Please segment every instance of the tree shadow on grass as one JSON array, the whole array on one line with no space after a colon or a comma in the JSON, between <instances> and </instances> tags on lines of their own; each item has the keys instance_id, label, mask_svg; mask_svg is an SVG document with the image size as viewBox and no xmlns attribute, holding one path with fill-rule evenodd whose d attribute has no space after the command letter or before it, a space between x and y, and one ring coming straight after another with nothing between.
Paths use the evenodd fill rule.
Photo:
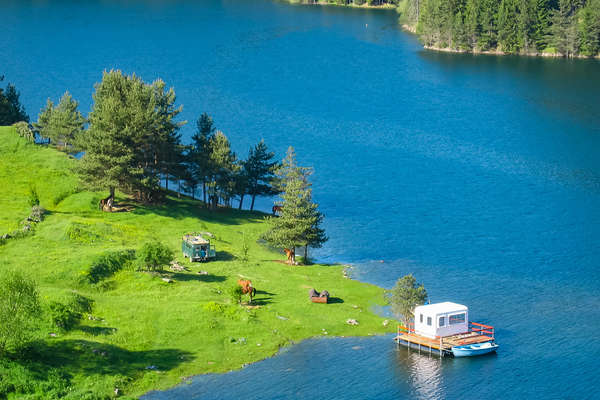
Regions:
<instances>
[{"instance_id":1,"label":"tree shadow on grass","mask_svg":"<svg viewBox=\"0 0 600 400\"><path fill-rule=\"evenodd\" d=\"M78 325L77 329L87 334L94 336L105 336L114 334L117 330L116 328L110 327L89 326L83 325Z\"/></svg>"},{"instance_id":2,"label":"tree shadow on grass","mask_svg":"<svg viewBox=\"0 0 600 400\"><path fill-rule=\"evenodd\" d=\"M214 211L211 211L204 207L203 202L186 198L176 199L168 196L163 203L159 205L140 205L132 212L139 215L154 214L178 219L191 218L199 218L206 222L222 224L223 225L238 225L250 222L258 222L264 220L265 213L254 211L242 211L231 208L220 208Z\"/></svg>"},{"instance_id":3,"label":"tree shadow on grass","mask_svg":"<svg viewBox=\"0 0 600 400\"><path fill-rule=\"evenodd\" d=\"M208 283L215 282L224 282L227 278L224 276L207 274L209 275L201 275L197 273L169 273L168 276L176 281L180 281L184 282L193 281L204 282Z\"/></svg>"},{"instance_id":4,"label":"tree shadow on grass","mask_svg":"<svg viewBox=\"0 0 600 400\"><path fill-rule=\"evenodd\" d=\"M71 374L96 375L94 374L111 375L120 374L129 376L134 373L138 373L150 369L162 371L168 371L193 358L191 353L176 349L159 349L136 351L127 350L113 345L84 340L58 340L54 341L39 341L32 344L29 357L41 371L50 368L63 368Z\"/></svg>"},{"instance_id":5,"label":"tree shadow on grass","mask_svg":"<svg viewBox=\"0 0 600 400\"><path fill-rule=\"evenodd\" d=\"M236 259L236 257L232 254L226 251L217 251L215 260L218 261L232 261Z\"/></svg>"}]
</instances>

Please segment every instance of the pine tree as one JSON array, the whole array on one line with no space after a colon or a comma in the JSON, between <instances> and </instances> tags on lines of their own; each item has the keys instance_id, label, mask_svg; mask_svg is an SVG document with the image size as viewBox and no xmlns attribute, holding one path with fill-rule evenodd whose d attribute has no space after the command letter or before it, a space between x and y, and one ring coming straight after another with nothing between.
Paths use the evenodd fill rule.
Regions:
<instances>
[{"instance_id":1,"label":"pine tree","mask_svg":"<svg viewBox=\"0 0 600 400\"><path fill-rule=\"evenodd\" d=\"M9 83L5 89L0 88L0 126L12 125L12 124L23 121L25 122L29 122L29 117L25 111L24 107L20 102L20 95L15 86ZM0 82L4 80L4 76L0 76Z\"/></svg>"},{"instance_id":2,"label":"pine tree","mask_svg":"<svg viewBox=\"0 0 600 400\"><path fill-rule=\"evenodd\" d=\"M541 51L545 50L548 45L548 39L550 32L550 10L549 0L531 0L533 4L534 12L533 20L531 29L532 33L532 39L537 50Z\"/></svg>"},{"instance_id":3,"label":"pine tree","mask_svg":"<svg viewBox=\"0 0 600 400\"><path fill-rule=\"evenodd\" d=\"M51 117L54 106L53 102L48 98L45 106L38 115L38 120L32 124L36 132L42 140L51 140L51 134L50 130L51 124Z\"/></svg>"},{"instance_id":4,"label":"pine tree","mask_svg":"<svg viewBox=\"0 0 600 400\"><path fill-rule=\"evenodd\" d=\"M469 49L473 49L477 46L478 40L481 34L481 26L479 22L480 6L480 0L467 0L465 11L465 21L466 29L465 29L468 47Z\"/></svg>"},{"instance_id":5,"label":"pine tree","mask_svg":"<svg viewBox=\"0 0 600 400\"><path fill-rule=\"evenodd\" d=\"M502 50L507 53L519 52L518 30L517 23L517 16L515 0L502 0L499 7L497 20L498 26L498 43Z\"/></svg>"},{"instance_id":6,"label":"pine tree","mask_svg":"<svg viewBox=\"0 0 600 400\"><path fill-rule=\"evenodd\" d=\"M578 31L581 53L588 56L594 56L600 54L600 0L589 0L585 7L580 12L580 21Z\"/></svg>"},{"instance_id":7,"label":"pine tree","mask_svg":"<svg viewBox=\"0 0 600 400\"><path fill-rule=\"evenodd\" d=\"M559 5L558 9L553 12L551 22L552 20L552 25L550 29L552 36L551 42L559 53L568 57L574 55L577 51L577 28L575 14L576 6L575 8L574 0L559 0L558 5Z\"/></svg>"},{"instance_id":8,"label":"pine tree","mask_svg":"<svg viewBox=\"0 0 600 400\"><path fill-rule=\"evenodd\" d=\"M169 160L168 154L172 151L177 141L177 129L181 125L173 121L182 109L174 107L175 95L173 89L166 90L164 82L158 80L148 85L135 75L125 76L118 70L103 73L103 81L96 85L96 90L93 96L94 102L89 118L90 127L81 142L85 153L78 165L78 170L85 186L95 189L108 189L110 193L109 199L114 199L115 188L119 188L131 192L140 200L147 202L157 200L154 196L160 189L160 176Z\"/></svg>"},{"instance_id":9,"label":"pine tree","mask_svg":"<svg viewBox=\"0 0 600 400\"><path fill-rule=\"evenodd\" d=\"M189 162L196 180L202 184L204 204L207 204L207 184L211 175L210 154L210 141L214 134L215 130L213 119L204 112L197 121L197 128L195 133L192 137L192 146L189 153Z\"/></svg>"},{"instance_id":10,"label":"pine tree","mask_svg":"<svg viewBox=\"0 0 600 400\"><path fill-rule=\"evenodd\" d=\"M55 143L58 148L65 151L71 150L77 139L84 129L85 119L77 109L79 103L73 99L68 90L61 98L58 105L54 106L53 102L48 98L46 106L38 116L38 121L34 123L34 127L41 137L50 139L51 142Z\"/></svg>"},{"instance_id":11,"label":"pine tree","mask_svg":"<svg viewBox=\"0 0 600 400\"><path fill-rule=\"evenodd\" d=\"M270 196L278 193L273 185L274 173L277 162L272 161L275 155L273 152L269 152L267 147L262 139L257 145L250 149L248 158L243 164L243 166L248 185L247 190L251 197L251 203L250 210L253 210L256 196Z\"/></svg>"},{"instance_id":12,"label":"pine tree","mask_svg":"<svg viewBox=\"0 0 600 400\"><path fill-rule=\"evenodd\" d=\"M230 142L222 131L217 131L211 138L209 144L210 151L209 160L211 173L210 182L208 185L209 203L211 210L216 209L219 199L222 199L225 204L229 204L229 202L235 193L235 175L239 168L236 155L231 151Z\"/></svg>"},{"instance_id":13,"label":"pine tree","mask_svg":"<svg viewBox=\"0 0 600 400\"><path fill-rule=\"evenodd\" d=\"M291 262L295 263L296 247L305 246L305 262L306 260L308 247L320 247L327 239L323 230L320 226L324 216L318 211L318 205L312 202L312 193L308 179L312 173L312 169L298 166L294 149L290 146L278 172L282 201L276 202L282 209L279 217L272 217L268 218L270 229L263 235L264 239L273 246L291 250Z\"/></svg>"},{"instance_id":14,"label":"pine tree","mask_svg":"<svg viewBox=\"0 0 600 400\"><path fill-rule=\"evenodd\" d=\"M482 4L480 16L481 32L479 39L478 47L484 50L494 49L497 45L497 11L496 13L497 5L496 0L481 0Z\"/></svg>"}]
</instances>

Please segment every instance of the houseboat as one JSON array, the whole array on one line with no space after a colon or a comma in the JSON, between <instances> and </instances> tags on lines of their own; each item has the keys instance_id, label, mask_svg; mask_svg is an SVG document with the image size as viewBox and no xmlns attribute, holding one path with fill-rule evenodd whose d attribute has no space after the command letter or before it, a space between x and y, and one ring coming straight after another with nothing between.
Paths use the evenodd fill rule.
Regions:
<instances>
[{"instance_id":1,"label":"houseboat","mask_svg":"<svg viewBox=\"0 0 600 400\"><path fill-rule=\"evenodd\" d=\"M398 326L398 333L395 339L398 344L441 356L454 356L458 357L478 355L496 351L498 346L495 342L494 327L470 321L468 308L463 305L450 302L430 304L415 307L414 312L414 323L408 327Z\"/></svg>"}]
</instances>

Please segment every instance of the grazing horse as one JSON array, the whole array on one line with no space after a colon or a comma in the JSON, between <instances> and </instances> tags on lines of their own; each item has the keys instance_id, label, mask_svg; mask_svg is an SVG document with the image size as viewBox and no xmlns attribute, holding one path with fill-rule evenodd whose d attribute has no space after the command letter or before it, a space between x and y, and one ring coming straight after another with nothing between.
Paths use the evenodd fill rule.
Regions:
<instances>
[{"instance_id":1,"label":"grazing horse","mask_svg":"<svg viewBox=\"0 0 600 400\"><path fill-rule=\"evenodd\" d=\"M252 286L252 282L250 280L246 280L241 279L237 281L239 282L238 283L242 288L242 293L244 294L248 294L250 298L250 303L252 303L253 299L253 298L256 294L256 289Z\"/></svg>"},{"instance_id":2,"label":"grazing horse","mask_svg":"<svg viewBox=\"0 0 600 400\"><path fill-rule=\"evenodd\" d=\"M285 248L284 251L287 257L288 263L290 263L290 264L295 262L295 251L296 250L292 249Z\"/></svg>"},{"instance_id":3,"label":"grazing horse","mask_svg":"<svg viewBox=\"0 0 600 400\"><path fill-rule=\"evenodd\" d=\"M272 214L274 215L278 215L279 212L280 214L283 208L283 207L278 205L274 205L272 208Z\"/></svg>"}]
</instances>

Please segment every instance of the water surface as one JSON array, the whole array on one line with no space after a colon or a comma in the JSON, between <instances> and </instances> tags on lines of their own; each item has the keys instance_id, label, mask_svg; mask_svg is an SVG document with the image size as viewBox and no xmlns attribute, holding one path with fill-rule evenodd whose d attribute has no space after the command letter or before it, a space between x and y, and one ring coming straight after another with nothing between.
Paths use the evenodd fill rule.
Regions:
<instances>
[{"instance_id":1,"label":"water surface","mask_svg":"<svg viewBox=\"0 0 600 400\"><path fill-rule=\"evenodd\" d=\"M274 358L230 374L201 376L169 392L148 394L147 399L193 399L232 398L232 388L243 383L245 398L295 398L321 395L327 398L593 398L600 346L595 336L600 326L600 63L595 60L564 60L443 54L423 51L414 37L398 30L394 12L321 7L301 7L261 0L145 1L64 1L50 2L2 2L1 73L18 86L28 111L34 118L48 96L56 100L67 88L88 112L93 84L101 78L102 69L118 68L150 80L159 77L174 86L184 110L182 117L192 122L204 111L210 113L241 155L262 137L281 156L289 144L296 148L301 162L316 168L314 192L324 214L330 241L314 255L322 261L352 263L355 278L389 287L403 274L412 273L426 286L433 302L451 300L468 305L474 320L495 325L501 349L496 356L463 360L440 360L394 348L390 337L309 340ZM189 138L194 126L191 122L182 132ZM260 206L267 210L271 200L262 200Z\"/></svg>"}]
</instances>

